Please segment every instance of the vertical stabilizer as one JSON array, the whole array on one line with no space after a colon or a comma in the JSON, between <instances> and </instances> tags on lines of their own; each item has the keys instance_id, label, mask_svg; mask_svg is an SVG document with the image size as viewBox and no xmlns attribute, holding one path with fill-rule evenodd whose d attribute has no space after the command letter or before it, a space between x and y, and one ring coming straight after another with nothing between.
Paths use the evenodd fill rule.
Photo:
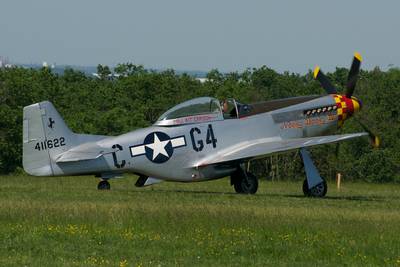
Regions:
<instances>
[{"instance_id":1,"label":"vertical stabilizer","mask_svg":"<svg viewBox=\"0 0 400 267\"><path fill-rule=\"evenodd\" d=\"M49 176L54 175L52 167L52 158L64 152L76 144L76 135L69 129L60 115L51 103L46 101L24 107L23 114L23 166L25 171L31 175L40 176Z\"/></svg>"}]
</instances>

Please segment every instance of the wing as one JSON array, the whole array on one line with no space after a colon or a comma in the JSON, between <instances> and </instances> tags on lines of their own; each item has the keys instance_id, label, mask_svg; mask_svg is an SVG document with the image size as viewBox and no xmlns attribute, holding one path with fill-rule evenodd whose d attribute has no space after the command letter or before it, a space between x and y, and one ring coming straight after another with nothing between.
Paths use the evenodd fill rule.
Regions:
<instances>
[{"instance_id":1,"label":"wing","mask_svg":"<svg viewBox=\"0 0 400 267\"><path fill-rule=\"evenodd\" d=\"M268 154L290 150L305 147L336 142L369 135L365 131L360 133L348 134L312 137L291 139L284 139L277 137L266 138L243 142L237 144L210 156L202 159L194 167L199 167L207 165L244 159L249 159L263 156Z\"/></svg>"}]
</instances>

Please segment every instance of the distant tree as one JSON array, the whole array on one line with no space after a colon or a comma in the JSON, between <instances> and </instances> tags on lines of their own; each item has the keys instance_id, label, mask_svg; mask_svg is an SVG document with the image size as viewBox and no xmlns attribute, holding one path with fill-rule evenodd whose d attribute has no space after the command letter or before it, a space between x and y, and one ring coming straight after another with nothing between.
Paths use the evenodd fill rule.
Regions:
<instances>
[{"instance_id":1,"label":"distant tree","mask_svg":"<svg viewBox=\"0 0 400 267\"><path fill-rule=\"evenodd\" d=\"M222 73L215 69L207 74L208 81L202 83L188 75L178 75L172 70L160 72L144 70L143 66L130 63L118 64L114 71L124 77L113 82L107 82L111 70L108 66L98 65L97 71L101 79L94 79L81 72L67 68L62 75L53 74L50 68L28 69L15 67L0 69L0 173L10 173L22 166L22 110L24 106L45 100L52 101L73 131L91 134L116 135L132 130L150 125L166 110L179 103L194 97L209 96L220 98L232 97L242 102L250 103L298 95L325 94L319 83L314 80L312 71L302 75L287 72L279 73L265 66L258 68L248 69L243 72ZM342 143L337 151L335 145L327 145L310 149L322 176L328 179L333 177L338 170L349 180L364 180L374 182L400 182L400 119L397 102L400 97L400 70L395 68L385 71L376 68L371 71L361 71L354 95L362 100L363 108L356 116L373 130L382 140L382 147L374 151L365 137ZM259 175L263 176L262 172L274 172L274 179L304 179L301 171L302 165L297 152L276 155L270 160L261 160L251 166L257 166ZM344 88L347 80L348 69L338 67L335 72L326 74L338 88L341 93ZM358 132L364 130L351 118L344 125L340 133Z\"/></svg>"},{"instance_id":2,"label":"distant tree","mask_svg":"<svg viewBox=\"0 0 400 267\"><path fill-rule=\"evenodd\" d=\"M119 75L124 76L134 75L146 73L146 71L142 65L135 65L132 63L122 63L124 64L119 64L114 68L114 72Z\"/></svg>"},{"instance_id":3,"label":"distant tree","mask_svg":"<svg viewBox=\"0 0 400 267\"><path fill-rule=\"evenodd\" d=\"M97 69L97 74L99 75L100 79L104 80L108 79L108 78L111 73L111 72L110 68L106 65L104 65L98 64Z\"/></svg>"}]
</instances>

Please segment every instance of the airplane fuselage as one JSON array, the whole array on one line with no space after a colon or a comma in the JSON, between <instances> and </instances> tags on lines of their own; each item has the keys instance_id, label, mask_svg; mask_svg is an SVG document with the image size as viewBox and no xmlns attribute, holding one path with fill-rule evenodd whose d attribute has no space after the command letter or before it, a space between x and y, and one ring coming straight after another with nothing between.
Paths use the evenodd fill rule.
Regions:
<instances>
[{"instance_id":1,"label":"airplane fuselage","mask_svg":"<svg viewBox=\"0 0 400 267\"><path fill-rule=\"evenodd\" d=\"M172 126L152 126L127 133L119 136L106 138L95 142L100 147L105 149L114 149L114 151L96 159L84 161L59 163L53 166L54 175L68 175L85 173L96 173L104 175L112 175L118 173L129 172L165 180L188 182L220 178L229 175L235 170L237 163L216 166L207 164L207 157L212 154L219 153L223 154L225 149L244 144L249 140L266 139L273 141L325 135L334 133L338 127L337 102L334 95L328 95L317 97L312 100L266 112L240 118L208 121Z\"/></svg>"}]
</instances>

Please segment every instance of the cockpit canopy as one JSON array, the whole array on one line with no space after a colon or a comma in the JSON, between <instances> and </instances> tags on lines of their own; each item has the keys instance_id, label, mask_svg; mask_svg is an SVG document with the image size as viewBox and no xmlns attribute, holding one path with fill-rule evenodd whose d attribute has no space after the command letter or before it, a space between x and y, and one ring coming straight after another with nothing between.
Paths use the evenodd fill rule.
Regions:
<instances>
[{"instance_id":1,"label":"cockpit canopy","mask_svg":"<svg viewBox=\"0 0 400 267\"><path fill-rule=\"evenodd\" d=\"M201 97L190 100L184 102L170 109L160 116L155 124L161 126L168 126L184 124L197 123L211 121L222 120L223 118L219 101L217 99L209 97Z\"/></svg>"},{"instance_id":2,"label":"cockpit canopy","mask_svg":"<svg viewBox=\"0 0 400 267\"><path fill-rule=\"evenodd\" d=\"M242 104L232 99L227 99L220 103L216 98L208 97L201 97L186 101L170 109L160 116L155 125L162 126L172 126L186 124L207 122L228 119L236 119L250 111L251 106Z\"/></svg>"}]
</instances>

